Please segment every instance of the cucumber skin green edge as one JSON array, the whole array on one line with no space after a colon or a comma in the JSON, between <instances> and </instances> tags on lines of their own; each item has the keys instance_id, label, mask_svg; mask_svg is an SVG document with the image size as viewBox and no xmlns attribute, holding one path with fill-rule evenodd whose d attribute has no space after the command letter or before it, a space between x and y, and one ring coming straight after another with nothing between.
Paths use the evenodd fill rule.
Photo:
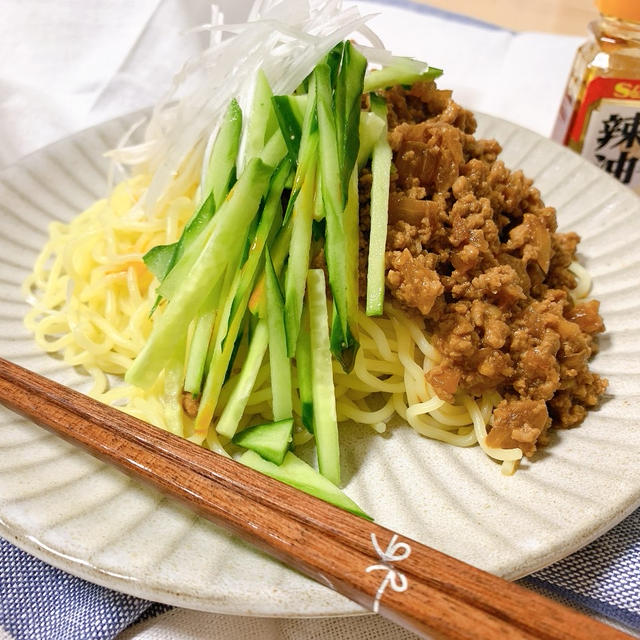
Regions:
<instances>
[{"instance_id":1,"label":"cucumber skin green edge","mask_svg":"<svg viewBox=\"0 0 640 640\"><path fill-rule=\"evenodd\" d=\"M371 94L371 111L385 121L379 139L374 146L372 156L372 183L370 199L370 229L367 282L366 301L366 315L371 316L379 316L383 313L385 289L385 255L388 220L389 185L392 159L392 151L387 140L387 112L386 101L375 94Z\"/></svg>"},{"instance_id":2,"label":"cucumber skin green edge","mask_svg":"<svg viewBox=\"0 0 640 640\"><path fill-rule=\"evenodd\" d=\"M267 322L269 338L269 361L271 377L273 419L277 421L292 418L292 392L291 363L287 354L287 342L284 311L284 301L276 273L273 265L268 247L265 247L265 253L264 260L265 264L266 286Z\"/></svg>"},{"instance_id":3,"label":"cucumber skin green edge","mask_svg":"<svg viewBox=\"0 0 640 640\"><path fill-rule=\"evenodd\" d=\"M182 257L188 249L197 243L198 239L208 226L215 213L215 207L213 195L209 194L200 207L192 216L185 226L178 241L168 245L158 245L149 250L143 257L143 261L149 270L156 277L160 284L156 292L156 299L149 314L152 315L160 303L163 297L171 297L162 294L162 286L176 264Z\"/></svg>"},{"instance_id":4,"label":"cucumber skin green edge","mask_svg":"<svg viewBox=\"0 0 640 640\"><path fill-rule=\"evenodd\" d=\"M318 156L319 175L326 223L325 238L325 258L327 265L329 282L334 302L334 312L340 327L340 339L334 340L339 347L351 333L348 324L347 282L345 258L346 252L346 241L343 220L344 203L342 199L342 188L340 176L340 164L335 119L331 97L330 70L327 64L321 64L316 67L317 102L319 139Z\"/></svg>"},{"instance_id":5,"label":"cucumber skin green edge","mask_svg":"<svg viewBox=\"0 0 640 640\"><path fill-rule=\"evenodd\" d=\"M309 163L308 171L301 188L299 196L296 201L291 219L293 225L286 272L284 282L285 289L284 312L284 319L286 330L286 339L287 353L289 357L294 357L299 333L305 290L305 281L309 265L312 236L313 211L316 180L316 164L314 158Z\"/></svg>"},{"instance_id":6,"label":"cucumber skin green edge","mask_svg":"<svg viewBox=\"0 0 640 640\"><path fill-rule=\"evenodd\" d=\"M319 161L323 200L326 214L325 255L334 305L334 319L331 332L331 350L346 372L352 369L358 347L356 312L358 305L358 293L350 281L350 267L357 269L358 242L357 201L355 227L350 219L349 197L351 178L358 155L360 118L360 101L366 61L347 42L341 51L334 50L331 55L339 55L334 93L331 78L332 71L328 63L320 64L315 69L316 80L319 139Z\"/></svg>"},{"instance_id":7,"label":"cucumber skin green edge","mask_svg":"<svg viewBox=\"0 0 640 640\"><path fill-rule=\"evenodd\" d=\"M230 103L219 131L210 156L205 181L204 193L212 193L215 208L219 209L228 193L232 182L233 173L235 169L242 128L242 111L235 97Z\"/></svg>"},{"instance_id":8,"label":"cucumber skin green edge","mask_svg":"<svg viewBox=\"0 0 640 640\"><path fill-rule=\"evenodd\" d=\"M324 272L319 269L310 269L307 278L307 295L309 306L312 374L312 388L314 419L314 426L319 472L334 484L340 487L340 455L335 396L335 390L333 382L332 359L329 341L329 326Z\"/></svg>"},{"instance_id":9,"label":"cucumber skin green edge","mask_svg":"<svg viewBox=\"0 0 640 640\"><path fill-rule=\"evenodd\" d=\"M271 100L278 124L282 133L283 139L287 147L287 152L291 160L294 165L298 160L300 142L302 135L302 130L294 114L289 100L289 96L273 96Z\"/></svg>"},{"instance_id":10,"label":"cucumber skin green edge","mask_svg":"<svg viewBox=\"0 0 640 640\"><path fill-rule=\"evenodd\" d=\"M438 68L428 66L424 71L420 72L407 71L402 65L402 58L398 64L392 64L379 70L368 73L365 78L363 90L364 94L397 85L411 85L419 81L429 81L434 80L442 75L443 71Z\"/></svg>"},{"instance_id":11,"label":"cucumber skin green edge","mask_svg":"<svg viewBox=\"0 0 640 640\"><path fill-rule=\"evenodd\" d=\"M311 350L309 321L308 300L303 301L303 310L301 319L299 336L295 354L296 362L299 396L301 405L301 417L302 423L309 433L314 433L313 419L312 377Z\"/></svg>"},{"instance_id":12,"label":"cucumber skin green edge","mask_svg":"<svg viewBox=\"0 0 640 640\"><path fill-rule=\"evenodd\" d=\"M189 277L166 307L162 317L158 319L149 339L124 377L129 384L145 388L151 386L172 354L182 334L186 334L189 323L200 307L203 299L223 274L227 247L232 246L236 227L248 225L256 212L274 169L258 159L252 159L236 184L233 193L216 213L217 225L204 250L189 273Z\"/></svg>"},{"instance_id":13,"label":"cucumber skin green edge","mask_svg":"<svg viewBox=\"0 0 640 640\"><path fill-rule=\"evenodd\" d=\"M264 459L254 451L248 450L238 458L238 462L288 485L368 520L373 521L372 517L367 514L352 500L334 484L302 460L290 452L287 452L281 465L277 465Z\"/></svg>"},{"instance_id":14,"label":"cucumber skin green edge","mask_svg":"<svg viewBox=\"0 0 640 640\"><path fill-rule=\"evenodd\" d=\"M268 330L265 320L260 320L250 340L249 350L239 375L238 381L232 392L226 405L216 425L216 433L230 439L235 435L249 398L254 386L257 375L264 358L268 344Z\"/></svg>"},{"instance_id":15,"label":"cucumber skin green edge","mask_svg":"<svg viewBox=\"0 0 640 640\"><path fill-rule=\"evenodd\" d=\"M292 434L294 423L293 418L282 419L271 423L261 424L249 427L238 433L232 439L234 444L256 452L263 458L277 465L281 465L292 440Z\"/></svg>"},{"instance_id":16,"label":"cucumber skin green edge","mask_svg":"<svg viewBox=\"0 0 640 640\"><path fill-rule=\"evenodd\" d=\"M264 148L267 141L268 130L272 112L271 106L272 92L267 78L262 69L259 69L256 75L253 95L249 115L246 124L246 137L243 156L247 161L254 157L258 157Z\"/></svg>"}]
</instances>

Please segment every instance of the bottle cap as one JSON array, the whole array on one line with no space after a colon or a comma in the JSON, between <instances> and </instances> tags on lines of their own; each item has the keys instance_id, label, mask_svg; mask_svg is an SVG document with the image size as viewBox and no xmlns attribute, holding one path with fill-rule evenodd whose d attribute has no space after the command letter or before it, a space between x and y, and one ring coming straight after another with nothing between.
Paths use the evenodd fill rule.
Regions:
<instances>
[{"instance_id":1,"label":"bottle cap","mask_svg":"<svg viewBox=\"0 0 640 640\"><path fill-rule=\"evenodd\" d=\"M637 22L640 22L640 2L637 0L595 0L595 4L598 9L603 15L615 17L624 20L629 20Z\"/></svg>"}]
</instances>

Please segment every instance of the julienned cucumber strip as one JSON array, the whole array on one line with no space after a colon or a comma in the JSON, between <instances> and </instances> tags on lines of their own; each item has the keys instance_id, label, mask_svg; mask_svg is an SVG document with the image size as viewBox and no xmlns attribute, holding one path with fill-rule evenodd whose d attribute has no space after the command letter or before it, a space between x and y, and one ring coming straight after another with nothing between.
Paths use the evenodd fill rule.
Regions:
<instances>
[{"instance_id":1,"label":"julienned cucumber strip","mask_svg":"<svg viewBox=\"0 0 640 640\"><path fill-rule=\"evenodd\" d=\"M143 257L143 261L151 273L161 282L164 278L170 269L171 260L172 261L177 242L167 245L158 245L149 250Z\"/></svg>"},{"instance_id":2,"label":"julienned cucumber strip","mask_svg":"<svg viewBox=\"0 0 640 640\"><path fill-rule=\"evenodd\" d=\"M276 273L280 274L286 260L293 226L290 220L287 224L281 227L270 248L271 256ZM248 306L249 310L253 315L261 318L265 317L266 309L265 280L263 273L251 293Z\"/></svg>"},{"instance_id":3,"label":"julienned cucumber strip","mask_svg":"<svg viewBox=\"0 0 640 640\"><path fill-rule=\"evenodd\" d=\"M210 310L199 314L197 318L193 334L190 345L186 366L184 386L183 390L196 396L200 394L207 353L216 316L215 311Z\"/></svg>"},{"instance_id":4,"label":"julienned cucumber strip","mask_svg":"<svg viewBox=\"0 0 640 640\"><path fill-rule=\"evenodd\" d=\"M331 344L333 353L347 372L352 368L358 346L356 338L357 328L355 322L359 291L353 285L353 276L357 277L358 227L358 208L357 197L355 204L355 225L349 202L359 145L360 104L366 59L347 42L336 47L327 58L327 64L319 64L315 70L318 98L318 122L320 142L320 170L322 181L322 194L326 219L325 254L336 316L333 323ZM330 80L332 76L331 65L335 67L334 71L336 79L335 91L332 95Z\"/></svg>"},{"instance_id":5,"label":"julienned cucumber strip","mask_svg":"<svg viewBox=\"0 0 640 640\"><path fill-rule=\"evenodd\" d=\"M323 201L326 223L325 256L329 273L329 280L336 309L342 328L343 334L347 334L347 321L346 280L344 256L345 252L345 241L342 217L345 202L342 198L342 190L335 116L333 110L332 90L330 85L331 75L329 65L319 64L315 70L318 97L319 163Z\"/></svg>"},{"instance_id":6,"label":"julienned cucumber strip","mask_svg":"<svg viewBox=\"0 0 640 640\"><path fill-rule=\"evenodd\" d=\"M292 418L288 418L271 423L256 425L243 430L235 435L232 440L236 444L257 453L263 458L277 465L281 465L292 441L292 434L294 422Z\"/></svg>"},{"instance_id":7,"label":"julienned cucumber strip","mask_svg":"<svg viewBox=\"0 0 640 640\"><path fill-rule=\"evenodd\" d=\"M216 430L220 435L232 438L237 430L263 360L268 344L268 329L265 321L260 321L257 326L251 338L251 343L236 384L216 426Z\"/></svg>"},{"instance_id":8,"label":"julienned cucumber strip","mask_svg":"<svg viewBox=\"0 0 640 640\"><path fill-rule=\"evenodd\" d=\"M344 242L344 275L346 294L347 334L343 332L343 326L334 304L334 312L332 324L330 342L332 354L340 363L344 371L348 372L353 368L358 348L358 322L357 318L359 299L358 263L359 259L359 210L358 177L357 169L353 170L349 186L348 199L343 214Z\"/></svg>"},{"instance_id":9,"label":"julienned cucumber strip","mask_svg":"<svg viewBox=\"0 0 640 640\"><path fill-rule=\"evenodd\" d=\"M296 166L296 170L292 187L284 218L285 223L288 221L309 169L310 163L316 160L318 141L317 128L317 97L315 73L313 73L309 82L309 93L307 98L303 121L300 130L300 142L296 157L293 161ZM281 126L284 135L284 130Z\"/></svg>"},{"instance_id":10,"label":"julienned cucumber strip","mask_svg":"<svg viewBox=\"0 0 640 640\"><path fill-rule=\"evenodd\" d=\"M301 407L301 417L303 426L311 433L314 433L313 420L313 401L311 347L308 302L305 301L303 309L297 347L295 353L299 396Z\"/></svg>"},{"instance_id":11,"label":"julienned cucumber strip","mask_svg":"<svg viewBox=\"0 0 640 640\"><path fill-rule=\"evenodd\" d=\"M157 295L170 301L187 277L191 269L203 251L215 228L216 220L212 219L207 227L196 237L195 237L187 244L179 260L177 260L161 283L157 290Z\"/></svg>"},{"instance_id":12,"label":"julienned cucumber strip","mask_svg":"<svg viewBox=\"0 0 640 640\"><path fill-rule=\"evenodd\" d=\"M214 338L211 343L211 350L210 365L207 372L198 411L195 422L195 432L201 435L205 435L209 428L219 397L223 385L235 350L236 340L241 330L244 317L244 313L238 313L230 317L230 302L227 298L225 306L219 313L214 331Z\"/></svg>"},{"instance_id":13,"label":"julienned cucumber strip","mask_svg":"<svg viewBox=\"0 0 640 640\"><path fill-rule=\"evenodd\" d=\"M383 129L386 128L386 121L384 121L374 113L370 112L362 112L359 126L360 146L357 162L359 171L363 168L371 156L373 150L376 143L379 139Z\"/></svg>"},{"instance_id":14,"label":"julienned cucumber strip","mask_svg":"<svg viewBox=\"0 0 640 640\"><path fill-rule=\"evenodd\" d=\"M204 201L198 210L187 223L178 241L175 245L175 249L172 262L169 266L169 269L179 260L190 245L207 227L213 217L216 210L214 201L212 197L208 196Z\"/></svg>"},{"instance_id":15,"label":"julienned cucumber strip","mask_svg":"<svg viewBox=\"0 0 640 640\"><path fill-rule=\"evenodd\" d=\"M263 163L272 167L276 167L283 159L287 153L287 148L280 130L279 129L274 132L265 145L259 157Z\"/></svg>"},{"instance_id":16,"label":"julienned cucumber strip","mask_svg":"<svg viewBox=\"0 0 640 640\"><path fill-rule=\"evenodd\" d=\"M164 412L167 429L172 433L183 436L184 432L182 416L182 392L184 369L185 343L180 344L172 357L166 365L164 379L164 400L165 410Z\"/></svg>"},{"instance_id":17,"label":"julienned cucumber strip","mask_svg":"<svg viewBox=\"0 0 640 640\"><path fill-rule=\"evenodd\" d=\"M276 116L289 156L293 163L297 163L301 137L302 137L302 130L298 120L294 114L291 101L289 96L273 96L272 103Z\"/></svg>"},{"instance_id":18,"label":"julienned cucumber strip","mask_svg":"<svg viewBox=\"0 0 640 640\"><path fill-rule=\"evenodd\" d=\"M316 180L316 165L315 158L311 158L299 196L294 206L291 221L293 226L291 238L287 268L285 274L285 316L287 351L289 357L294 358L300 325L305 289L306 276L309 266Z\"/></svg>"},{"instance_id":19,"label":"julienned cucumber strip","mask_svg":"<svg viewBox=\"0 0 640 640\"><path fill-rule=\"evenodd\" d=\"M248 450L237 460L243 464L273 478L332 504L354 514L369 520L373 520L353 501L349 498L336 486L291 452L287 452L281 465L277 465L264 459L253 451Z\"/></svg>"},{"instance_id":20,"label":"julienned cucumber strip","mask_svg":"<svg viewBox=\"0 0 640 640\"><path fill-rule=\"evenodd\" d=\"M209 195L198 210L187 223L178 241L169 245L160 245L153 248L143 256L143 260L148 268L156 277L162 285L175 265L200 236L203 230L207 227L215 212L215 207L213 196ZM158 288L158 295L151 311L154 312L164 294Z\"/></svg>"},{"instance_id":21,"label":"julienned cucumber strip","mask_svg":"<svg viewBox=\"0 0 640 640\"><path fill-rule=\"evenodd\" d=\"M383 311L385 288L385 255L388 219L388 207L390 174L392 158L392 151L387 139L387 129L386 120L387 112L386 101L373 93L370 97L372 110L384 123L384 127L373 149L372 158L372 183L370 201L370 226L366 302L366 314L370 316L377 316L382 315Z\"/></svg>"},{"instance_id":22,"label":"julienned cucumber strip","mask_svg":"<svg viewBox=\"0 0 640 640\"><path fill-rule=\"evenodd\" d=\"M273 266L270 255L267 248L265 255L267 321L269 337L269 353L271 380L273 419L277 421L292 417L292 396L291 365L287 352L284 312L284 302L278 279Z\"/></svg>"},{"instance_id":23,"label":"julienned cucumber strip","mask_svg":"<svg viewBox=\"0 0 640 640\"><path fill-rule=\"evenodd\" d=\"M260 69L256 75L250 116L245 124L245 130L244 139L241 144L245 147L241 152L241 165L245 166L252 158L260 156L267 142L273 133L273 125L275 121L271 102L272 92L264 72Z\"/></svg>"},{"instance_id":24,"label":"julienned cucumber strip","mask_svg":"<svg viewBox=\"0 0 640 640\"><path fill-rule=\"evenodd\" d=\"M216 317L215 305L219 297L219 291L220 281L212 291L195 319L195 326L189 347L186 365L184 385L184 390L196 396L200 394L207 355Z\"/></svg>"},{"instance_id":25,"label":"julienned cucumber strip","mask_svg":"<svg viewBox=\"0 0 640 640\"><path fill-rule=\"evenodd\" d=\"M363 92L366 93L371 92L397 85L410 85L416 82L433 80L442 75L443 71L411 58L401 57L395 57L393 63L379 70L373 70L365 76Z\"/></svg>"},{"instance_id":26,"label":"julienned cucumber strip","mask_svg":"<svg viewBox=\"0 0 640 640\"><path fill-rule=\"evenodd\" d=\"M343 199L346 203L348 195L348 187L352 172L358 156L359 146L359 127L364 77L367 65L367 59L347 40L342 44L342 55L335 87L334 102L335 106L338 147L340 158L341 181L343 192Z\"/></svg>"},{"instance_id":27,"label":"julienned cucumber strip","mask_svg":"<svg viewBox=\"0 0 640 640\"><path fill-rule=\"evenodd\" d=\"M290 172L291 164L289 160L285 158L277 168L274 174L255 235L252 241L247 260L242 267L243 277L239 284L238 290L232 311L234 313L238 310L244 311L247 304L246 298L254 286L264 249L271 240L281 225L282 220L281 209L281 199L287 178Z\"/></svg>"},{"instance_id":28,"label":"julienned cucumber strip","mask_svg":"<svg viewBox=\"0 0 640 640\"><path fill-rule=\"evenodd\" d=\"M319 269L310 269L307 278L307 294L309 310L312 372L312 392L314 412L314 430L316 442L319 472L336 485L340 486L340 464L339 441L331 355L329 341L327 303L324 272Z\"/></svg>"},{"instance_id":29,"label":"julienned cucumber strip","mask_svg":"<svg viewBox=\"0 0 640 640\"><path fill-rule=\"evenodd\" d=\"M234 241L238 228L246 228L256 213L269 183L273 168L256 159L251 161L235 186L234 191L217 212L215 219L215 228L182 285L167 305L162 316L156 323L148 340L124 378L128 383L145 388L151 386L174 351L179 340L185 338L189 324L200 308L203 301L224 273L226 264L235 262L236 252L243 250Z\"/></svg>"},{"instance_id":30,"label":"julienned cucumber strip","mask_svg":"<svg viewBox=\"0 0 640 640\"><path fill-rule=\"evenodd\" d=\"M335 90L336 117L338 129L338 148L341 155L341 165L344 208L343 216L346 246L347 303L348 325L353 334L357 324L358 292L359 215L358 176L356 165L360 145L359 134L363 81L367 63L366 58L347 40L343 45L343 54Z\"/></svg>"},{"instance_id":31,"label":"julienned cucumber strip","mask_svg":"<svg viewBox=\"0 0 640 640\"><path fill-rule=\"evenodd\" d=\"M210 155L208 166L202 193L212 195L215 208L220 208L231 187L235 177L235 169L242 128L242 111L236 100L232 99L223 119Z\"/></svg>"},{"instance_id":32,"label":"julienned cucumber strip","mask_svg":"<svg viewBox=\"0 0 640 640\"><path fill-rule=\"evenodd\" d=\"M328 202L337 213L341 213L344 205L342 195L340 165L340 156L339 152L332 89L330 82L331 76L329 67L325 64L319 64L315 70L317 93L317 102L319 141L319 162L323 179L323 191L326 190Z\"/></svg>"}]
</instances>

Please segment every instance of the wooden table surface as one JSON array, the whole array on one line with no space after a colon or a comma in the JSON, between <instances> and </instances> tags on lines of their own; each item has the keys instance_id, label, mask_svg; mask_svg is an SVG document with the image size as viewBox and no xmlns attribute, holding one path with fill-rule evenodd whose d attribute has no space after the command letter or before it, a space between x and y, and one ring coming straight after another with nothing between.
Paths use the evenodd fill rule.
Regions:
<instances>
[{"instance_id":1,"label":"wooden table surface","mask_svg":"<svg viewBox=\"0 0 640 640\"><path fill-rule=\"evenodd\" d=\"M575 35L586 35L587 24L599 16L592 0L418 0L418 2L435 7L464 14L514 30L532 30Z\"/></svg>"}]
</instances>

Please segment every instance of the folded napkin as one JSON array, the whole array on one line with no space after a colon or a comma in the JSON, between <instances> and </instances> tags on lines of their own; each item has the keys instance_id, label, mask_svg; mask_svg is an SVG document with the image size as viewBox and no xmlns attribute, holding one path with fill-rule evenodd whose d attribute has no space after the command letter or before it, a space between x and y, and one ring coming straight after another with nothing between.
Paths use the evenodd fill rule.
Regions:
<instances>
[{"instance_id":1,"label":"folded napkin","mask_svg":"<svg viewBox=\"0 0 640 640\"><path fill-rule=\"evenodd\" d=\"M3 0L0 28L0 167L51 141L111 117L152 104L163 95L175 70L203 45L202 36L187 29L209 20L209 0L143 0L133 3L122 0L90 4L83 0L63 0L45 4L38 0ZM282 638L326 638L404 640L415 636L374 616L315 620L265 620L208 614L172 609L159 605L93 585L47 565L0 539L0 640L81 640L114 638L144 640L208 638L278 640ZM464 106L514 121L547 136L551 131L578 38L532 33L513 33L482 22L416 4L389 0L358 3L364 13L378 14L369 22L392 51L421 58L446 69L446 84ZM640 510L581 551L523 580L521 584L640 632ZM224 0L220 3L229 20L242 20L250 1ZM152 618L140 623L141 616Z\"/></svg>"}]
</instances>

